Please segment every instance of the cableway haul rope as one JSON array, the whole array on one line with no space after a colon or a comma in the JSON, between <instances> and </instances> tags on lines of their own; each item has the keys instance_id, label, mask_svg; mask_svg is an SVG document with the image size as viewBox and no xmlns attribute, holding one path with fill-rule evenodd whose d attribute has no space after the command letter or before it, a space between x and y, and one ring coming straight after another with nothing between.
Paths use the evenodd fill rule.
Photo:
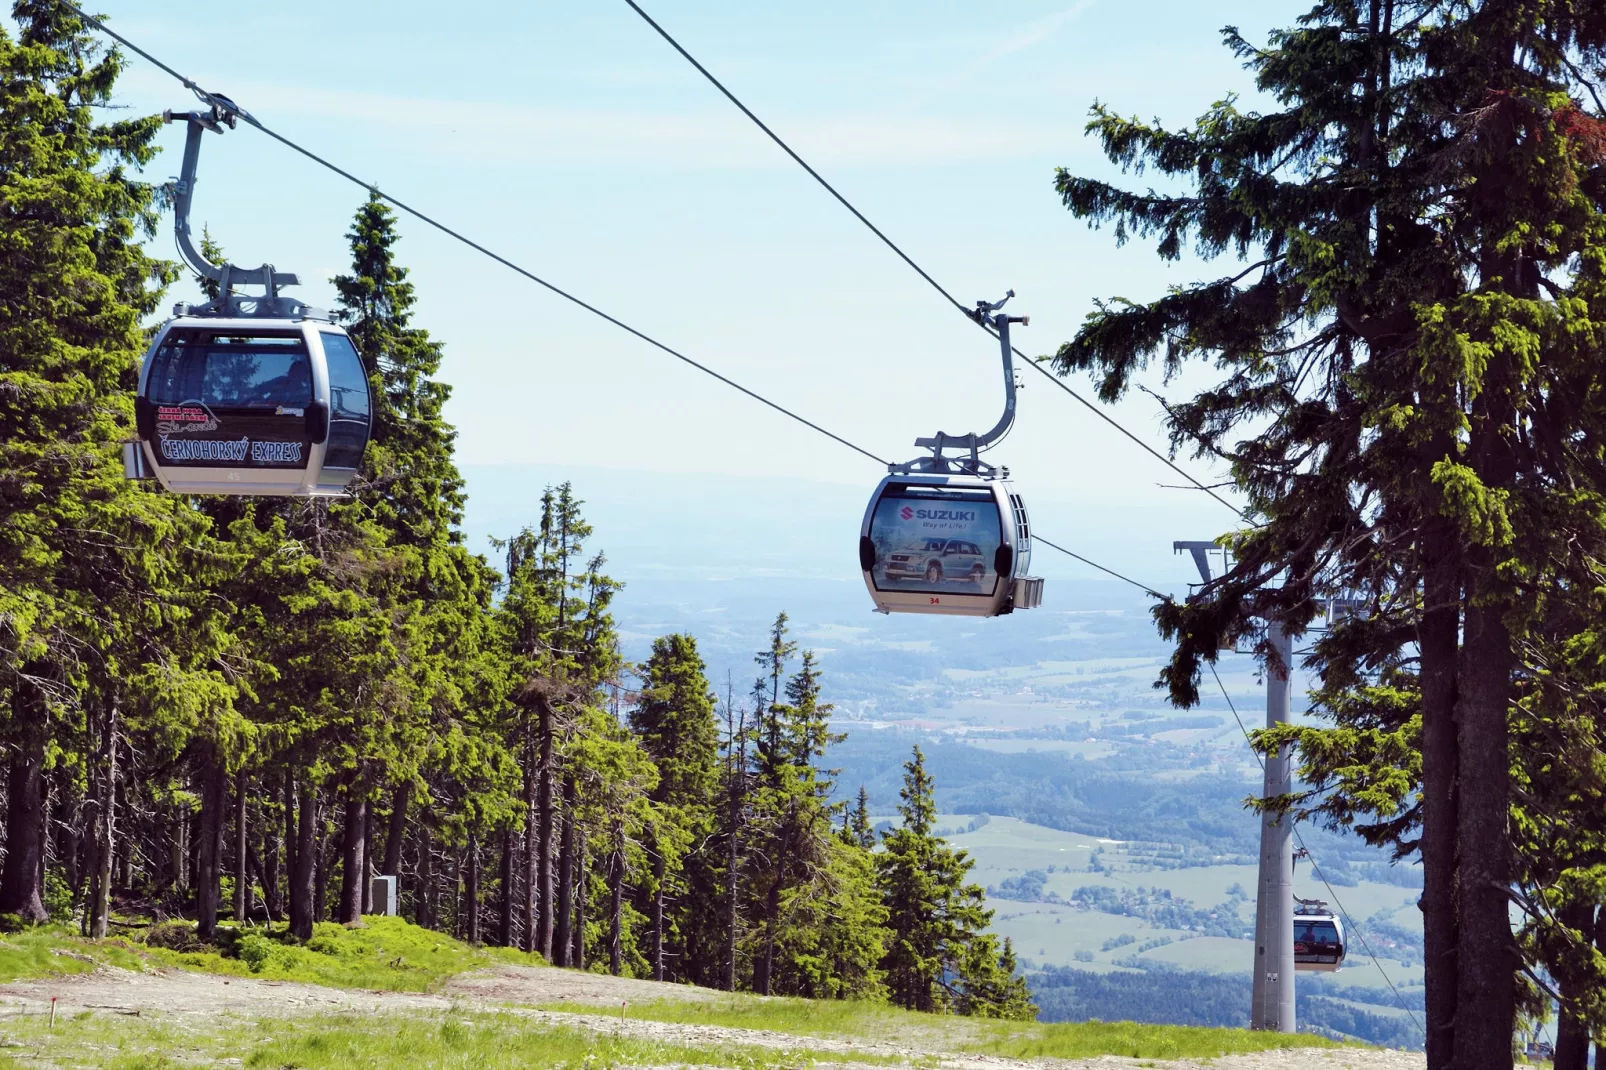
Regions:
<instances>
[{"instance_id":1,"label":"cableway haul rope","mask_svg":"<svg viewBox=\"0 0 1606 1070\"><path fill-rule=\"evenodd\" d=\"M773 409L884 466L894 468L888 461L719 373L554 284L306 148L270 128L225 97L205 91L198 84L69 0L62 2L87 23L174 78L219 113L239 117L274 140L388 202L408 214L583 309ZM1195 486L1242 516L1242 512L1147 444L1007 342L1007 333L1000 332L985 318L966 308L823 178L655 22L632 0L625 1L801 166L947 300L1002 341L1007 351L1023 360ZM1034 533L1030 538L1158 598L1167 597L1158 591ZM1355 927L1370 957L1413 1022L1421 1026L1366 941L1363 931ZM1218 674L1216 679L1247 741L1249 736ZM1318 866L1316 871L1345 918L1353 924ZM1295 829L1302 850L1314 860Z\"/></svg>"},{"instance_id":2,"label":"cableway haul rope","mask_svg":"<svg viewBox=\"0 0 1606 1070\"><path fill-rule=\"evenodd\" d=\"M996 337L998 333L984 320L980 319L868 218L745 104L634 0L624 0L636 13L708 81L821 186L930 286L958 311ZM1019 349L1013 348L1014 354L1087 409L1183 478L1245 520L1249 519L1243 511L1144 441L1137 435Z\"/></svg>"},{"instance_id":3,"label":"cableway haul rope","mask_svg":"<svg viewBox=\"0 0 1606 1070\"><path fill-rule=\"evenodd\" d=\"M884 466L889 462L812 421L742 385L540 276L394 196L267 126L226 98L204 90L196 83L68 0L62 2L88 23L178 80L205 103L234 114L274 140L393 205L397 208L553 293L732 388Z\"/></svg>"},{"instance_id":4,"label":"cableway haul rope","mask_svg":"<svg viewBox=\"0 0 1606 1070\"><path fill-rule=\"evenodd\" d=\"M70 0L63 0L64 4L88 24L178 81L205 103L236 115L274 140L358 186L379 196L399 209L498 263L683 362L845 446L885 467L889 461L742 385L561 288L407 203L272 129L228 99L204 90L196 82ZM1121 575L1047 540L1041 540L1058 551L1115 576ZM1133 584L1147 591L1141 584Z\"/></svg>"},{"instance_id":5,"label":"cableway haul rope","mask_svg":"<svg viewBox=\"0 0 1606 1070\"><path fill-rule=\"evenodd\" d=\"M758 116L634 0L624 1L678 53L835 199L951 305L988 331L997 335L985 320L980 319L868 218ZM1250 519L1244 512L1162 454L1097 406L1017 348L1011 347L1015 355L1075 400L1193 485L1245 520ZM1033 539L1158 598L1167 597L1152 588L1054 543L1034 532ZM1364 947L1403 1009L1420 1029L1421 1023L1407 1006L1366 940L1362 929L1355 927ZM1317 873L1342 913L1343 908L1321 870L1316 865ZM1295 828L1301 850L1314 860ZM1234 715L1243 730L1243 724L1233 706Z\"/></svg>"},{"instance_id":6,"label":"cableway haul rope","mask_svg":"<svg viewBox=\"0 0 1606 1070\"><path fill-rule=\"evenodd\" d=\"M1359 938L1365 951L1388 985L1401 1009L1408 1015L1419 1030L1424 1028L1414 1012L1406 1003L1367 940L1363 929L1355 923L1342 904L1315 858L1306 845L1296 823L1291 830L1301 850L1311 862L1313 868L1347 923ZM1264 761L1258 751L1254 749L1250 734L1213 663L1209 665L1213 676L1258 764L1264 769Z\"/></svg>"},{"instance_id":7,"label":"cableway haul rope","mask_svg":"<svg viewBox=\"0 0 1606 1070\"><path fill-rule=\"evenodd\" d=\"M62 2L87 23L180 82L204 102L235 114L274 140L392 204L408 214L604 320L773 409L886 467L889 461L799 415L689 357L528 270L465 235L270 128L226 98L205 91L196 82L69 0ZM842 202L969 319L974 316L872 224L714 79L699 63L697 67ZM1062 553L1162 598L1158 592L1037 535L1039 541ZM1208 489L1121 427L1124 433L1208 493ZM1038 366L1013 346L1011 351L1034 367ZM689 60L693 58L663 33ZM647 19L663 34L661 26ZM1055 376L1050 379L1064 387Z\"/></svg>"}]
</instances>

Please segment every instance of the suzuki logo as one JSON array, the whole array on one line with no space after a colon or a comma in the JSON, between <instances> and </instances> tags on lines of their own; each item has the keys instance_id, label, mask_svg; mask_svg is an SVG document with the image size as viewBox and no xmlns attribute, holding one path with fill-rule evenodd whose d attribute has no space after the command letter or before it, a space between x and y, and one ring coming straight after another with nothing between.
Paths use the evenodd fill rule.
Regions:
<instances>
[{"instance_id":1,"label":"suzuki logo","mask_svg":"<svg viewBox=\"0 0 1606 1070\"><path fill-rule=\"evenodd\" d=\"M912 508L908 506L903 506L899 513L901 519L906 521L912 519L914 516L914 512Z\"/></svg>"}]
</instances>

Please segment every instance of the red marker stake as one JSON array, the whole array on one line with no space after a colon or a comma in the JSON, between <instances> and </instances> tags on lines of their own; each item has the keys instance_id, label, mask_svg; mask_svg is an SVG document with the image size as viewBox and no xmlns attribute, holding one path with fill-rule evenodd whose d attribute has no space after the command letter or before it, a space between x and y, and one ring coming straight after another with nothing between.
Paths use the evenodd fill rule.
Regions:
<instances>
[{"instance_id":1,"label":"red marker stake","mask_svg":"<svg viewBox=\"0 0 1606 1070\"><path fill-rule=\"evenodd\" d=\"M56 1016L57 997L51 997L50 1012L49 1027L53 1029Z\"/></svg>"}]
</instances>

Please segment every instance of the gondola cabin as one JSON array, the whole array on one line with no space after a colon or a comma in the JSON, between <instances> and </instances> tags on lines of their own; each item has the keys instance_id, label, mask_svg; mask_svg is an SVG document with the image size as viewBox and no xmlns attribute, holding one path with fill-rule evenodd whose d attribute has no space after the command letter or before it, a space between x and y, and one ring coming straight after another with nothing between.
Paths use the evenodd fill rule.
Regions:
<instances>
[{"instance_id":1,"label":"gondola cabin","mask_svg":"<svg viewBox=\"0 0 1606 1070\"><path fill-rule=\"evenodd\" d=\"M1335 972L1343 964L1346 953L1345 937L1341 921L1335 914L1320 909L1310 912L1296 911L1294 918L1294 954L1296 970L1302 972Z\"/></svg>"},{"instance_id":2,"label":"gondola cabin","mask_svg":"<svg viewBox=\"0 0 1606 1070\"><path fill-rule=\"evenodd\" d=\"M861 528L859 564L877 611L989 617L1038 606L1042 599L1042 579L1029 575L1031 541L1026 506L1005 481L968 475L929 473L891 474L883 480L868 505Z\"/></svg>"},{"instance_id":3,"label":"gondola cabin","mask_svg":"<svg viewBox=\"0 0 1606 1070\"><path fill-rule=\"evenodd\" d=\"M355 478L370 434L371 396L363 364L347 334L339 326L309 318L282 319L181 316L164 325L144 358L136 401L137 443L131 443L125 461L136 475L152 475L168 490L181 493L316 497L341 495Z\"/></svg>"}]
</instances>

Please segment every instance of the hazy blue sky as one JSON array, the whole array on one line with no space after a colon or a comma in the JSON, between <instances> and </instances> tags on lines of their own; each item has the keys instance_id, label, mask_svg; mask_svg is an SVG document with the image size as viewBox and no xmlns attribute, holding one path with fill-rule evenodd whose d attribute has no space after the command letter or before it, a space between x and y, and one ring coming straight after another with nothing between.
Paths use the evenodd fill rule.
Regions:
<instances>
[{"instance_id":1,"label":"hazy blue sky","mask_svg":"<svg viewBox=\"0 0 1606 1070\"><path fill-rule=\"evenodd\" d=\"M627 320L885 456L907 459L916 435L986 428L1000 408L995 349L822 192L618 0L566 3L366 4L304 2L202 7L163 0L119 0L99 4L120 30L277 128ZM946 285L967 301L1016 289L1015 309L1033 316L1017 340L1028 353L1046 353L1068 338L1097 296L1146 297L1209 270L1193 263L1166 270L1142 242L1117 250L1111 236L1070 220L1051 189L1056 165L1092 175L1111 171L1081 130L1093 100L1180 124L1248 80L1217 34L1229 22L1257 40L1304 9L1274 2L839 2L740 4L660 0L647 8ZM419 322L445 343L462 459L753 475L777 472L870 488L881 473L866 460L783 419L404 217L400 253L419 288ZM1170 538L1220 532L1232 514L1195 494L1156 487L1176 478L1031 373L1013 437L994 454L1068 539L1095 531L1128 562L1168 556ZM238 262L301 272L304 298L326 304L345 255L344 232L362 191L245 128L206 143L196 212ZM189 105L184 90L135 57L120 94L137 111ZM1159 445L1156 404L1137 394L1115 412ZM155 173L174 173L183 131L171 127Z\"/></svg>"}]
</instances>

